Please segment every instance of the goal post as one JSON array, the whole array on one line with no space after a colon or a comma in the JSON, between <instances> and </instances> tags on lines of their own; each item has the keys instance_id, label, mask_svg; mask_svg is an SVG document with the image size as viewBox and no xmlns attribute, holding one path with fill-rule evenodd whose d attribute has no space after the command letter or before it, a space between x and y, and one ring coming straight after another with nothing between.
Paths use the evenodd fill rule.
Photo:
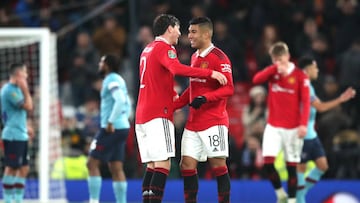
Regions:
<instances>
[{"instance_id":1,"label":"goal post","mask_svg":"<svg viewBox=\"0 0 360 203\"><path fill-rule=\"evenodd\" d=\"M38 132L38 142L34 145L38 145L38 149L35 153L35 159L32 161L38 160L35 164L37 170L38 184L37 189L38 197L38 201L42 203L54 202L66 202L65 184L63 180L52 180L50 175L52 166L55 161L62 157L61 146L60 106L58 92L57 70L56 35L51 33L48 28L0 28L0 60L1 76L0 80L3 80L9 76L5 74L9 63L14 62L32 63L31 66L33 72L30 75L33 81L32 91L34 96L38 91L38 102L34 101L34 107L38 110L35 114Z\"/></svg>"}]
</instances>

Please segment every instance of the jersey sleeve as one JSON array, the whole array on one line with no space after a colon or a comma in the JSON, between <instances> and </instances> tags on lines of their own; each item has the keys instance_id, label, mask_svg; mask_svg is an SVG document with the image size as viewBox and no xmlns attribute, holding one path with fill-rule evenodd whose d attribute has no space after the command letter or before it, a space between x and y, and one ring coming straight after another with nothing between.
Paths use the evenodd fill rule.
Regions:
<instances>
[{"instance_id":1,"label":"jersey sleeve","mask_svg":"<svg viewBox=\"0 0 360 203\"><path fill-rule=\"evenodd\" d=\"M126 97L125 93L121 90L121 84L117 81L111 81L107 86L108 89L111 93L112 97L114 100L114 104L112 110L112 111L108 120L111 124L112 123L125 111L123 107L125 106L124 104L126 101Z\"/></svg>"},{"instance_id":2,"label":"jersey sleeve","mask_svg":"<svg viewBox=\"0 0 360 203\"><path fill-rule=\"evenodd\" d=\"M217 68L216 66L215 70L220 72L225 75L228 81L227 85L221 86L214 91L212 91L208 92L203 95L204 96L207 98L207 101L215 101L226 98L232 95L233 95L234 91L233 79L232 74L232 67L230 61L226 60L219 60L217 63Z\"/></svg>"},{"instance_id":3,"label":"jersey sleeve","mask_svg":"<svg viewBox=\"0 0 360 203\"><path fill-rule=\"evenodd\" d=\"M181 94L179 98L174 101L174 109L178 109L183 107L189 103L190 99L190 93L189 95L190 88L188 88L190 87L186 88L182 94Z\"/></svg>"},{"instance_id":4,"label":"jersey sleeve","mask_svg":"<svg viewBox=\"0 0 360 203\"><path fill-rule=\"evenodd\" d=\"M300 85L300 89L299 87L300 92L301 106L301 111L300 124L306 126L307 126L308 121L310 114L310 108L311 104L310 99L310 82L307 76L303 73L302 74L302 79L299 85Z\"/></svg>"},{"instance_id":5,"label":"jersey sleeve","mask_svg":"<svg viewBox=\"0 0 360 203\"><path fill-rule=\"evenodd\" d=\"M257 85L257 84L261 84L269 80L273 75L277 73L277 69L275 65L271 66L269 66L265 68L265 69L258 72L254 75L252 82Z\"/></svg>"},{"instance_id":6,"label":"jersey sleeve","mask_svg":"<svg viewBox=\"0 0 360 203\"><path fill-rule=\"evenodd\" d=\"M7 92L7 97L10 103L15 106L20 107L24 104L24 96L22 92L20 91L15 90L17 89L12 89Z\"/></svg>"},{"instance_id":7,"label":"jersey sleeve","mask_svg":"<svg viewBox=\"0 0 360 203\"><path fill-rule=\"evenodd\" d=\"M207 78L211 77L212 72L211 70L203 69L195 69L189 66L184 65L180 63L177 57L176 50L173 48L168 47L168 48L164 47L160 47L159 53L158 55L160 63L172 73L172 74L177 75L192 77Z\"/></svg>"}]
</instances>

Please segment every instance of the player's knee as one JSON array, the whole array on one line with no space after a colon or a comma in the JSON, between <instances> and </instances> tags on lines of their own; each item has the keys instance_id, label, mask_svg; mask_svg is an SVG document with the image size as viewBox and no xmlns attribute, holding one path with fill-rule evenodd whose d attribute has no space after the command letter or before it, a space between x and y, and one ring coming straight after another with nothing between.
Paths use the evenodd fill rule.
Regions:
<instances>
[{"instance_id":1,"label":"player's knee","mask_svg":"<svg viewBox=\"0 0 360 203\"><path fill-rule=\"evenodd\" d=\"M327 171L329 167L327 163L325 164L323 164L318 166L319 170L324 171L322 172L326 172Z\"/></svg>"},{"instance_id":2,"label":"player's knee","mask_svg":"<svg viewBox=\"0 0 360 203\"><path fill-rule=\"evenodd\" d=\"M193 162L187 159L182 159L180 162L180 169L183 170L195 169L196 167L196 163Z\"/></svg>"},{"instance_id":3,"label":"player's knee","mask_svg":"<svg viewBox=\"0 0 360 203\"><path fill-rule=\"evenodd\" d=\"M97 163L94 159L90 158L90 160L89 158L86 165L89 171L91 171L97 168L98 167Z\"/></svg>"}]
</instances>

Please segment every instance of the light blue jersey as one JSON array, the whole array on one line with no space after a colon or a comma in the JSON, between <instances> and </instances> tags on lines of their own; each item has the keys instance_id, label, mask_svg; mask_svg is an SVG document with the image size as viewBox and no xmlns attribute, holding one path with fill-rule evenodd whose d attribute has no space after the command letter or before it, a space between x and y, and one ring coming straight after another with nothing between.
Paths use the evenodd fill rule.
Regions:
<instances>
[{"instance_id":1,"label":"light blue jersey","mask_svg":"<svg viewBox=\"0 0 360 203\"><path fill-rule=\"evenodd\" d=\"M130 101L124 79L118 74L114 73L110 73L104 78L103 85L101 91L101 108L100 106L101 114L101 128L105 128L110 121L115 129L120 129L129 128L130 126L128 119L130 114L131 108Z\"/></svg>"},{"instance_id":2,"label":"light blue jersey","mask_svg":"<svg viewBox=\"0 0 360 203\"><path fill-rule=\"evenodd\" d=\"M22 108L24 101L24 95L19 87L11 83L7 83L2 87L1 92L1 110L2 120L4 124L4 128L2 132L2 139L11 141L15 140L16 141L28 141L27 124L27 114L26 110Z\"/></svg>"},{"instance_id":3,"label":"light blue jersey","mask_svg":"<svg viewBox=\"0 0 360 203\"><path fill-rule=\"evenodd\" d=\"M317 137L317 132L315 130L315 123L317 110L311 104L310 111L310 116L307 127L307 134L304 139L313 139ZM310 87L310 101L311 103L317 99L317 97L313 86L311 84Z\"/></svg>"}]
</instances>

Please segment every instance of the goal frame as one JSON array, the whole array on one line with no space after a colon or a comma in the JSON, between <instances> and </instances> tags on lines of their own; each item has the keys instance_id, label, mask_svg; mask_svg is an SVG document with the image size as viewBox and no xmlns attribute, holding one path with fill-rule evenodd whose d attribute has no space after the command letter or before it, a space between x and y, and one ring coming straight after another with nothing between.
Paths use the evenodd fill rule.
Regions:
<instances>
[{"instance_id":1,"label":"goal frame","mask_svg":"<svg viewBox=\"0 0 360 203\"><path fill-rule=\"evenodd\" d=\"M49 28L12 28L4 27L0 29L0 37L8 37L12 39L19 39L23 38L25 39L32 38L39 43L39 64L40 76L39 80L40 92L41 97L47 99L40 99L40 112L39 133L39 159L38 168L39 186L38 195L40 203L46 203L53 200L50 196L49 190L50 186L50 182L49 141L50 127L49 123L50 111L50 76L49 78L50 71L48 67L50 67L51 56L50 51L51 46L56 46L56 42L54 39L52 42L52 38L56 38L56 36L50 32ZM64 199L62 202L66 202Z\"/></svg>"}]
</instances>

